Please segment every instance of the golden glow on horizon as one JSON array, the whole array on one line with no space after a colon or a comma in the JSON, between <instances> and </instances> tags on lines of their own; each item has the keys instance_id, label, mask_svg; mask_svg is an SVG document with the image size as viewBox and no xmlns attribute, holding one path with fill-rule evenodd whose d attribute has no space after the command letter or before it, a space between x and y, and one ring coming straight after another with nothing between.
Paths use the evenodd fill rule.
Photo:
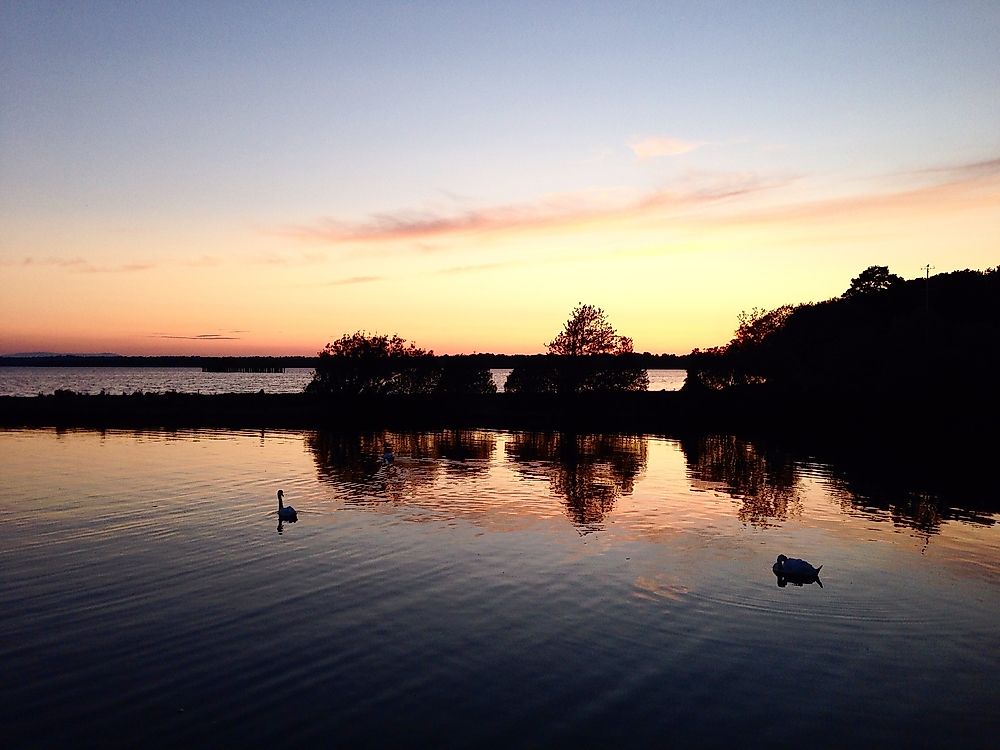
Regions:
<instances>
[{"instance_id":1,"label":"golden glow on horizon","mask_svg":"<svg viewBox=\"0 0 1000 750\"><path fill-rule=\"evenodd\" d=\"M0 351L112 351L126 353L313 354L332 338L354 330L393 332L437 352L538 352L557 333L571 308L580 300L602 306L619 332L632 337L637 351L682 353L728 341L740 310L824 299L840 294L858 271L871 264L888 265L905 279L918 276L920 264L931 262L938 272L968 267L984 269L1000 262L1000 163L988 162L956 173L919 175L899 188L822 198L812 197L793 182L768 186L741 178L713 179L705 189L645 194L617 191L544 199L534 205L485 209L448 216L405 216L373 223L335 224L324 222L290 232L261 231L244 222L231 228L167 225L147 236L141 223L115 231L92 220L75 236L72 221L44 227L28 220L11 225L8 237L25 252L0 266L6 289L0 304Z\"/></svg>"}]
</instances>

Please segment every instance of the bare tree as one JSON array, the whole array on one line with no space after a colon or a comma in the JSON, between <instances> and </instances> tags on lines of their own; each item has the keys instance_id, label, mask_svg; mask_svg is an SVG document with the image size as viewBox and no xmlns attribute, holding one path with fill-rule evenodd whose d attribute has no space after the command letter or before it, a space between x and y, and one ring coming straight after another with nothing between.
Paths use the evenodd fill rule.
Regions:
<instances>
[{"instance_id":1,"label":"bare tree","mask_svg":"<svg viewBox=\"0 0 1000 750\"><path fill-rule=\"evenodd\" d=\"M615 354L632 351L632 342L630 338L618 335L607 319L602 309L588 304L579 304L572 312L563 329L557 337L546 345L549 353L567 356L578 356L600 354Z\"/></svg>"},{"instance_id":2,"label":"bare tree","mask_svg":"<svg viewBox=\"0 0 1000 750\"><path fill-rule=\"evenodd\" d=\"M792 305L786 304L769 311L761 308L753 308L748 312L743 310L738 317L738 327L729 346L733 348L759 345L774 333L782 328L794 309Z\"/></svg>"}]
</instances>

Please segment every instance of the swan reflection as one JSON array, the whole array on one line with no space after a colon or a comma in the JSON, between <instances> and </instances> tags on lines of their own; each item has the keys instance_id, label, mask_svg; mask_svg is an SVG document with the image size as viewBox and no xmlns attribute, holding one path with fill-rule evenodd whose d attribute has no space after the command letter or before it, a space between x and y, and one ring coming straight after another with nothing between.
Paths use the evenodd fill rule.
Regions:
<instances>
[{"instance_id":1,"label":"swan reflection","mask_svg":"<svg viewBox=\"0 0 1000 750\"><path fill-rule=\"evenodd\" d=\"M807 576L802 576L790 574L775 573L777 586L783 588L790 584L800 587L814 583L818 584L821 589L824 585L817 575Z\"/></svg>"}]
</instances>

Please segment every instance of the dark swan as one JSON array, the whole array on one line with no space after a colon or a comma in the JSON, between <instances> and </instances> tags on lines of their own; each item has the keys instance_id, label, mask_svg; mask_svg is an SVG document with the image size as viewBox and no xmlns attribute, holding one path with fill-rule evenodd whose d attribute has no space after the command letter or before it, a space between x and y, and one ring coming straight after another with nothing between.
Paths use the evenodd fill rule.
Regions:
<instances>
[{"instance_id":1,"label":"dark swan","mask_svg":"<svg viewBox=\"0 0 1000 750\"><path fill-rule=\"evenodd\" d=\"M296 522L297 520L297 511L291 506L285 506L283 503L283 490L278 490L277 494L278 504L278 515L279 521Z\"/></svg>"},{"instance_id":2,"label":"dark swan","mask_svg":"<svg viewBox=\"0 0 1000 750\"><path fill-rule=\"evenodd\" d=\"M772 571L778 578L778 586L784 586L788 582L798 585L816 582L822 587L822 583L819 579L819 574L823 565L816 567L801 559L789 558L781 553L772 567Z\"/></svg>"}]
</instances>

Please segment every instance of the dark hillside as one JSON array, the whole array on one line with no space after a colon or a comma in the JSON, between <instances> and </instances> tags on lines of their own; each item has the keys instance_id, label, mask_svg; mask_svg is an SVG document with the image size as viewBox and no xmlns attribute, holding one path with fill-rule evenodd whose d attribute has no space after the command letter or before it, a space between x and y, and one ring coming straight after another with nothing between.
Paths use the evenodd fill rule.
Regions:
<instances>
[{"instance_id":1,"label":"dark hillside","mask_svg":"<svg viewBox=\"0 0 1000 750\"><path fill-rule=\"evenodd\" d=\"M947 399L956 394L966 400L972 395L995 398L995 381L1000 361L1000 271L993 269L982 272L966 270L895 283L891 287L794 308L777 330L750 344L735 341L722 351L704 358L702 370L733 374L728 381L743 382L766 379L770 387L783 392L849 396L854 398Z\"/></svg>"}]
</instances>

